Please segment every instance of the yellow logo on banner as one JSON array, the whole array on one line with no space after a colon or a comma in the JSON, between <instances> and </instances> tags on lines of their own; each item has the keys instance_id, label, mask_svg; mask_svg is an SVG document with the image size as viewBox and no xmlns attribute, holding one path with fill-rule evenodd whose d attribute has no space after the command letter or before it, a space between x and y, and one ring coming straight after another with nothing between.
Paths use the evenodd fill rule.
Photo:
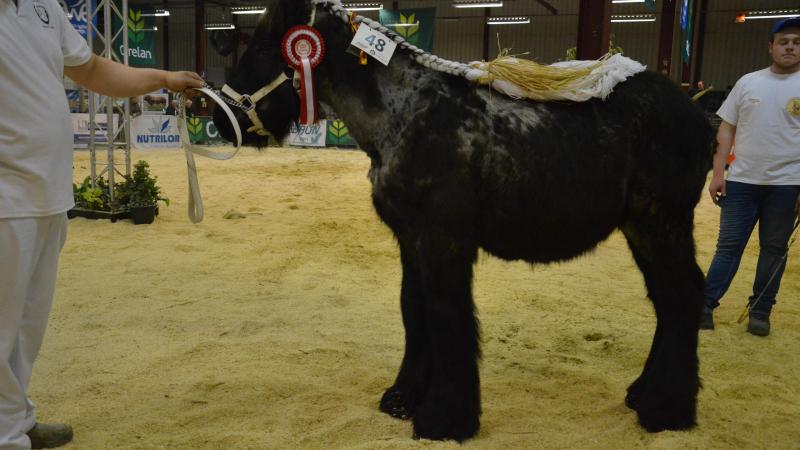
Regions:
<instances>
[{"instance_id":1,"label":"yellow logo on banner","mask_svg":"<svg viewBox=\"0 0 800 450\"><path fill-rule=\"evenodd\" d=\"M410 38L419 31L419 22L415 20L415 14L411 14L407 17L401 13L399 16L399 24L395 24L394 28L397 33L402 36L406 38Z\"/></svg>"},{"instance_id":2,"label":"yellow logo on banner","mask_svg":"<svg viewBox=\"0 0 800 450\"><path fill-rule=\"evenodd\" d=\"M797 98L794 98L790 99L786 106L786 111L790 114L794 115L795 116L800 116L800 98L795 97Z\"/></svg>"}]
</instances>

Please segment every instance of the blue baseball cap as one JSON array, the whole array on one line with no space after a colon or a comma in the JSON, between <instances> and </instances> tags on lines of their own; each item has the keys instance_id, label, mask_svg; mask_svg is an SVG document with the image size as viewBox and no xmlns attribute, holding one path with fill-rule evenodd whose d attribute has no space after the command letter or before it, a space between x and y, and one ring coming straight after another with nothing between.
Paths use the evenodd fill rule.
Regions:
<instances>
[{"instance_id":1,"label":"blue baseball cap","mask_svg":"<svg viewBox=\"0 0 800 450\"><path fill-rule=\"evenodd\" d=\"M772 36L778 33L787 28L792 27L796 27L800 28L800 16L795 16L797 17L786 18L779 21L775 23L772 29Z\"/></svg>"}]
</instances>

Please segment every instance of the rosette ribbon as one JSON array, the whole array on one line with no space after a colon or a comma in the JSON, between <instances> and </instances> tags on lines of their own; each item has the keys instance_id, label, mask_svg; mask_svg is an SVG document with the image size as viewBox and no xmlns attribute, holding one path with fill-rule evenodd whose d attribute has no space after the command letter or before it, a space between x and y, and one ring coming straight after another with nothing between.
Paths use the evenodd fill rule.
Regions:
<instances>
[{"instance_id":1,"label":"rosette ribbon","mask_svg":"<svg viewBox=\"0 0 800 450\"><path fill-rule=\"evenodd\" d=\"M318 117L317 110L317 102L314 88L313 71L323 60L325 49L323 37L319 32L310 26L301 25L291 28L285 35L282 44L282 53L285 60L300 76L299 88L301 101L299 123L305 125L316 123Z\"/></svg>"}]
</instances>

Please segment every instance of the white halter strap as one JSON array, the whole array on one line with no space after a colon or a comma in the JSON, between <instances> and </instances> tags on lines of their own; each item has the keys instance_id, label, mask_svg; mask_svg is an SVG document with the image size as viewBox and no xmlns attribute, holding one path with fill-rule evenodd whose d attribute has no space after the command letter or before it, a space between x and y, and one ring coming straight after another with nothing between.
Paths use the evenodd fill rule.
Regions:
<instances>
[{"instance_id":1,"label":"white halter strap","mask_svg":"<svg viewBox=\"0 0 800 450\"><path fill-rule=\"evenodd\" d=\"M192 223L197 223L203 220L204 212L194 156L196 154L218 160L227 160L236 155L240 149L242 142L242 136L240 128L233 112L214 91L208 88L195 89L207 95L221 107L232 124L236 138L236 147L233 152L227 153L215 152L203 147L192 145L187 131L185 101L179 97L178 123L181 145L184 150L187 161L187 167L189 188L188 209L188 214Z\"/></svg>"},{"instance_id":2,"label":"white halter strap","mask_svg":"<svg viewBox=\"0 0 800 450\"><path fill-rule=\"evenodd\" d=\"M259 135L267 137L268 133L263 124L258 116L255 108L258 101L265 97L283 83L289 79L284 72L280 72L282 73L271 82L254 93L249 95L245 94L240 94L228 85L224 85L221 92L229 97L233 100L238 103L253 124L253 126L247 129L247 132L254 132Z\"/></svg>"}]
</instances>

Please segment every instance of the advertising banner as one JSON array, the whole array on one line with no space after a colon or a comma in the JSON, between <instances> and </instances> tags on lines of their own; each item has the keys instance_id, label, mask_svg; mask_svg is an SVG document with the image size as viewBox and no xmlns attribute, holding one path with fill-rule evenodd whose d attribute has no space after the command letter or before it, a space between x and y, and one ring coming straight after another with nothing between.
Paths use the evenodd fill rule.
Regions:
<instances>
[{"instance_id":1,"label":"advertising banner","mask_svg":"<svg viewBox=\"0 0 800 450\"><path fill-rule=\"evenodd\" d=\"M300 125L296 123L293 123L290 130L290 134L287 140L287 144L292 146L307 147L325 147L326 143L326 120L321 120L316 123L311 125Z\"/></svg>"},{"instance_id":2,"label":"advertising banner","mask_svg":"<svg viewBox=\"0 0 800 450\"><path fill-rule=\"evenodd\" d=\"M328 146L343 147L355 147L358 145L350 135L347 127L342 120L327 120L327 133L326 142Z\"/></svg>"},{"instance_id":3,"label":"advertising banner","mask_svg":"<svg viewBox=\"0 0 800 450\"><path fill-rule=\"evenodd\" d=\"M153 114L160 115L165 113L169 105L169 96L166 90L152 92L142 96L141 101L142 99L141 111L146 114Z\"/></svg>"},{"instance_id":4,"label":"advertising banner","mask_svg":"<svg viewBox=\"0 0 800 450\"><path fill-rule=\"evenodd\" d=\"M402 36L410 43L428 52L433 52L433 39L435 26L436 8L420 8L414 9L389 10L385 9L379 11L379 21L383 25Z\"/></svg>"},{"instance_id":5,"label":"advertising banner","mask_svg":"<svg viewBox=\"0 0 800 450\"><path fill-rule=\"evenodd\" d=\"M71 115L73 128L74 142L74 148L87 148L90 141L90 131L89 114L83 113L72 113ZM107 114L97 114L95 119L95 142L99 142L103 143L107 142ZM119 121L119 115L114 114L112 119L114 124L114 131L116 131L116 125Z\"/></svg>"},{"instance_id":6,"label":"advertising banner","mask_svg":"<svg viewBox=\"0 0 800 450\"><path fill-rule=\"evenodd\" d=\"M201 116L199 117L192 117L187 119L187 129L190 140L192 144L221 144L225 142L220 135L211 117Z\"/></svg>"},{"instance_id":7,"label":"advertising banner","mask_svg":"<svg viewBox=\"0 0 800 450\"><path fill-rule=\"evenodd\" d=\"M88 30L88 7L87 0L58 0L60 5L74 28L78 31L85 40ZM96 17L94 22L96 25Z\"/></svg>"},{"instance_id":8,"label":"advertising banner","mask_svg":"<svg viewBox=\"0 0 800 450\"><path fill-rule=\"evenodd\" d=\"M682 33L681 57L683 62L687 64L691 62L692 39L693 27L693 0L681 0L680 19L680 26Z\"/></svg>"},{"instance_id":9,"label":"advertising banner","mask_svg":"<svg viewBox=\"0 0 800 450\"><path fill-rule=\"evenodd\" d=\"M131 145L136 149L161 148L180 148L181 143L177 123L177 117L169 115L142 115L133 119L131 125L131 135L132 133Z\"/></svg>"},{"instance_id":10,"label":"advertising banner","mask_svg":"<svg viewBox=\"0 0 800 450\"><path fill-rule=\"evenodd\" d=\"M129 64L133 66L152 66L156 65L155 49L155 18L153 14L142 15L143 7L134 5L136 6L130 6L126 16L126 23L122 24L117 16L113 14L113 32L116 37L113 41L113 50L120 59L124 49L121 30L121 26L127 26L128 30L129 60Z\"/></svg>"}]
</instances>

